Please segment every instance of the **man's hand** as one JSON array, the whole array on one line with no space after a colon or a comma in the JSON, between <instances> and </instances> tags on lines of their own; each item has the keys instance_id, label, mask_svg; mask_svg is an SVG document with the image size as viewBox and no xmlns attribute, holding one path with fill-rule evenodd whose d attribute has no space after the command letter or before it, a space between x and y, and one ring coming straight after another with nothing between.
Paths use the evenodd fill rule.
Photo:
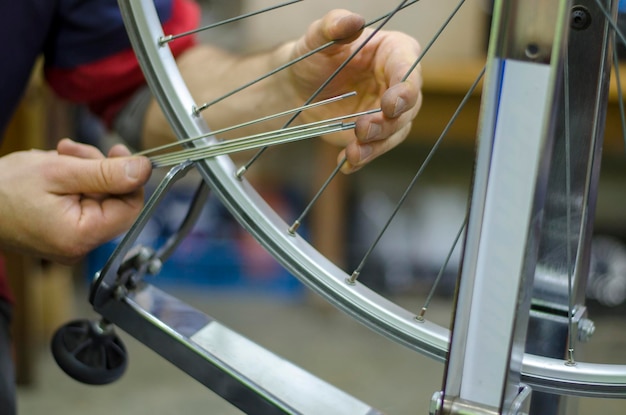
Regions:
<instances>
[{"instance_id":1,"label":"man's hand","mask_svg":"<svg viewBox=\"0 0 626 415\"><path fill-rule=\"evenodd\" d=\"M360 16L345 10L335 10L311 24L306 33L297 40L285 44L269 52L242 56L232 54L210 45L200 45L185 52L176 61L197 104L215 102L202 113L211 129L215 130L301 106L352 53L372 33L372 29L363 29L364 21ZM400 32L380 31L320 94L315 101L355 91L358 95L333 104L305 111L295 120L298 124L326 119L361 111L381 108L382 112L360 117L356 122L356 133L349 131L330 135L327 139L344 147L339 154L339 160L347 156L347 163L343 165L343 171L347 173L357 170L376 157L396 146L406 138L421 104L421 74L419 66L402 81L420 55L420 46L414 38ZM174 135L154 99L147 110L143 133L143 148L151 148L175 140ZM301 61L295 65L232 95L232 91L331 41L337 41L334 45ZM283 127L285 119L236 130L232 136L226 135L222 138L240 137L259 132L259 127L269 130Z\"/></svg>"},{"instance_id":2,"label":"man's hand","mask_svg":"<svg viewBox=\"0 0 626 415\"><path fill-rule=\"evenodd\" d=\"M419 67L408 75L406 81L402 81L420 54L420 47L416 40L400 32L380 31L367 44L323 91L318 100L353 91L357 91L357 96L343 100L335 104L303 112L301 116L303 123L381 107L382 112L360 117L357 121L355 134L348 132L328 137L332 141L347 147L339 154L339 161L346 155L348 163L343 167L344 172L355 171L374 158L394 147L404 140L410 131L412 121L417 114L421 104L421 76ZM363 29L364 21L362 17L345 10L333 10L322 19L313 23L302 38L283 47L289 54L289 60L302 55L331 41L337 41L334 45L304 60L293 67L290 72L291 86L299 101L307 100L324 82L372 33L373 29Z\"/></svg>"},{"instance_id":3,"label":"man's hand","mask_svg":"<svg viewBox=\"0 0 626 415\"><path fill-rule=\"evenodd\" d=\"M56 151L35 150L16 152L0 158L0 246L65 263L72 263L93 249L128 229L143 206L143 187L152 172L149 160L144 157L130 157L129 151L123 146L114 146L107 159L97 148L65 139L60 141Z\"/></svg>"}]
</instances>

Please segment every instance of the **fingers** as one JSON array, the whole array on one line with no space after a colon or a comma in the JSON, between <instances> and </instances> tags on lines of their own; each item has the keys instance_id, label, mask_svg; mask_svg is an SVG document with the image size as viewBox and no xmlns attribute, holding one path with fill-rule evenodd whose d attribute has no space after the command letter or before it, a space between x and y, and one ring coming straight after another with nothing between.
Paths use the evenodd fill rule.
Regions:
<instances>
[{"instance_id":1,"label":"fingers","mask_svg":"<svg viewBox=\"0 0 626 415\"><path fill-rule=\"evenodd\" d=\"M422 82L420 66L415 64L421 50L417 41L404 34L397 32L384 32L382 40L378 49L384 62L383 74L387 88L381 95L380 100L381 112L361 117L357 120L355 131L356 140L348 145L343 155L348 159L341 171L348 173L359 169L368 162L397 146L409 135L412 121L418 113L422 103L421 86Z\"/></svg>"},{"instance_id":2,"label":"fingers","mask_svg":"<svg viewBox=\"0 0 626 415\"><path fill-rule=\"evenodd\" d=\"M345 149L340 155L340 161L345 156L347 160L341 171L348 173L360 169L363 165L400 144L409 134L412 121L418 113L422 101L421 88L422 79L419 66L416 62L421 53L421 47L415 39L403 33L391 31L380 31L363 48L328 88L353 89L358 92L358 111L380 106L381 112L361 117L357 120L355 131L356 139L348 143ZM343 10L335 10L311 26L314 35L308 34L312 42L311 47L344 36L351 39L326 50L325 55L337 57L354 49L348 43L355 39L355 45L361 42L353 35L358 34L362 40L370 33L369 29L355 31L358 16Z\"/></svg>"},{"instance_id":3,"label":"fingers","mask_svg":"<svg viewBox=\"0 0 626 415\"><path fill-rule=\"evenodd\" d=\"M62 194L114 194L119 195L132 192L144 184L149 177L151 169L150 162L144 157L130 157L130 152L124 145L117 145L111 148L109 154L110 158L106 158L96 147L84 144L66 138L59 141L56 152L62 157L54 160L55 164L54 168L48 164L47 171L56 187L53 191Z\"/></svg>"},{"instance_id":4,"label":"fingers","mask_svg":"<svg viewBox=\"0 0 626 415\"><path fill-rule=\"evenodd\" d=\"M44 166L45 172L53 187L50 191L60 194L76 194L95 193L120 195L133 192L145 184L151 174L151 163L146 157L122 157L91 159L85 159L61 156L57 160Z\"/></svg>"},{"instance_id":5,"label":"fingers","mask_svg":"<svg viewBox=\"0 0 626 415\"><path fill-rule=\"evenodd\" d=\"M56 151L32 150L12 153L0 159L2 176L0 191L0 197L6 202L0 205L0 215L4 218L0 240L2 246L70 264L95 247L123 232L131 226L143 205L143 185L150 176L151 168L149 160L143 157L124 157L106 158L93 147L67 140L61 140ZM129 154L121 148L111 153L115 154Z\"/></svg>"},{"instance_id":6,"label":"fingers","mask_svg":"<svg viewBox=\"0 0 626 415\"><path fill-rule=\"evenodd\" d=\"M395 132L384 140L379 140L367 143L361 143L356 140L347 145L345 149L341 151L338 157L338 162L341 162L345 157L346 161L341 168L342 172L347 174L356 172L372 160L387 152L405 140L411 129L411 123L407 123L400 129Z\"/></svg>"},{"instance_id":7,"label":"fingers","mask_svg":"<svg viewBox=\"0 0 626 415\"><path fill-rule=\"evenodd\" d=\"M109 150L108 157L123 157L130 156L131 154L130 150L125 146L121 144L116 144Z\"/></svg>"},{"instance_id":8,"label":"fingers","mask_svg":"<svg viewBox=\"0 0 626 415\"><path fill-rule=\"evenodd\" d=\"M419 86L415 82L405 81L390 86L384 93L381 98L381 107L383 115L390 119L394 119L407 112L417 115L416 107L418 110L421 103L421 91Z\"/></svg>"},{"instance_id":9,"label":"fingers","mask_svg":"<svg viewBox=\"0 0 626 415\"><path fill-rule=\"evenodd\" d=\"M82 158L91 159L100 159L104 158L104 156L99 149L93 146L80 143L74 141L68 138L63 138L57 145L57 150L58 154L65 155Z\"/></svg>"},{"instance_id":10,"label":"fingers","mask_svg":"<svg viewBox=\"0 0 626 415\"><path fill-rule=\"evenodd\" d=\"M88 249L92 249L105 242L114 238L130 228L143 206L143 191L137 191L120 197L114 197L105 199L101 201L94 199L85 199L81 200L81 214L79 223L77 225L78 230L77 235L85 236L89 234L92 241L86 245L93 245Z\"/></svg>"},{"instance_id":11,"label":"fingers","mask_svg":"<svg viewBox=\"0 0 626 415\"><path fill-rule=\"evenodd\" d=\"M136 219L143 205L143 192L139 190L132 193L117 197L110 197L100 200L88 197L82 198L77 195L68 195L59 197L52 212L52 220L46 219L46 233L43 235L33 234L38 242L34 244L38 249L38 255L63 263L72 264L103 243L109 241L126 231Z\"/></svg>"},{"instance_id":12,"label":"fingers","mask_svg":"<svg viewBox=\"0 0 626 415\"><path fill-rule=\"evenodd\" d=\"M405 124L413 119L417 114L421 105L421 92L410 83L405 82L393 86L384 93L381 100L381 106L382 112L360 117L357 121L355 132L357 139L362 143L378 140L382 140L391 135Z\"/></svg>"},{"instance_id":13,"label":"fingers","mask_svg":"<svg viewBox=\"0 0 626 415\"><path fill-rule=\"evenodd\" d=\"M60 140L57 146L57 150L58 154L91 159L101 159L105 157L100 150L94 146L80 143L67 138L65 138ZM121 144L115 144L110 150L108 154L109 157L121 157L130 156L131 154L127 147Z\"/></svg>"},{"instance_id":14,"label":"fingers","mask_svg":"<svg viewBox=\"0 0 626 415\"><path fill-rule=\"evenodd\" d=\"M342 172L347 173L355 172L372 160L400 144L409 135L413 120L420 109L422 98L421 92L417 89L413 83L403 82L392 87L385 92L381 100L383 112L361 117L356 121L355 133L356 139L349 143L340 155L340 160L346 157L347 161L342 167Z\"/></svg>"}]
</instances>

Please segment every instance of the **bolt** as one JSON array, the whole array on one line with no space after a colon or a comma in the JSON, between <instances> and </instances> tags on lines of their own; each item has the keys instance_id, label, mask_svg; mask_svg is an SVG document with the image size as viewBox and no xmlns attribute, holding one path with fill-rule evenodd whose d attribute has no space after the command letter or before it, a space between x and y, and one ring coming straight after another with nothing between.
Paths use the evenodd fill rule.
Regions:
<instances>
[{"instance_id":1,"label":"bolt","mask_svg":"<svg viewBox=\"0 0 626 415\"><path fill-rule=\"evenodd\" d=\"M525 54L528 58L533 60L537 60L540 56L541 49L539 45L535 43L529 43L526 48L525 50Z\"/></svg>"},{"instance_id":2,"label":"bolt","mask_svg":"<svg viewBox=\"0 0 626 415\"><path fill-rule=\"evenodd\" d=\"M142 263L147 261L151 258L152 254L152 250L150 248L146 247L141 247L138 253L137 258L139 264L143 264Z\"/></svg>"},{"instance_id":3,"label":"bolt","mask_svg":"<svg viewBox=\"0 0 626 415\"><path fill-rule=\"evenodd\" d=\"M163 264L161 260L157 258L156 258L151 261L150 262L147 268L148 273L152 275L156 275L157 274L161 271Z\"/></svg>"},{"instance_id":4,"label":"bolt","mask_svg":"<svg viewBox=\"0 0 626 415\"><path fill-rule=\"evenodd\" d=\"M439 391L437 391L432 395L429 411L429 415L440 415L443 407L443 392Z\"/></svg>"},{"instance_id":5,"label":"bolt","mask_svg":"<svg viewBox=\"0 0 626 415\"><path fill-rule=\"evenodd\" d=\"M577 30L583 30L587 29L590 25L592 20L591 15L587 9L581 5L577 5L572 9L571 18L571 25L572 29Z\"/></svg>"},{"instance_id":6,"label":"bolt","mask_svg":"<svg viewBox=\"0 0 626 415\"><path fill-rule=\"evenodd\" d=\"M128 290L123 286L117 286L114 291L113 293L113 297L117 300L121 300L126 297L127 293L128 295Z\"/></svg>"},{"instance_id":7,"label":"bolt","mask_svg":"<svg viewBox=\"0 0 626 415\"><path fill-rule=\"evenodd\" d=\"M590 340L595 331L595 325L593 321L589 319L585 318L580 318L578 325L578 339L582 342L586 342Z\"/></svg>"}]
</instances>

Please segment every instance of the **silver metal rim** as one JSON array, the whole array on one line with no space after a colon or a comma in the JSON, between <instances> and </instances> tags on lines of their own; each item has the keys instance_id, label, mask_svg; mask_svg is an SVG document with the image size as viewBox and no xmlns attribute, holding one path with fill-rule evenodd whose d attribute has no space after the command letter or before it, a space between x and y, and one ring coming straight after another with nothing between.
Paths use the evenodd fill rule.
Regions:
<instances>
[{"instance_id":1,"label":"silver metal rim","mask_svg":"<svg viewBox=\"0 0 626 415\"><path fill-rule=\"evenodd\" d=\"M418 322L415 314L400 307L359 283L349 284L345 281L349 276L299 236L288 233L288 226L258 194L249 183L236 177L236 167L228 156L221 156L198 163L199 171L213 191L247 231L251 234L280 262L306 285L321 295L332 304L375 331L396 342L437 360L445 361L448 350L450 330L428 321ZM158 45L163 32L152 0L118 0L131 41L151 89L180 140L206 134L210 131L201 118L194 114L195 104L178 70L168 47ZM626 398L626 365L613 365L589 363L578 363L574 366L568 366L561 360L526 354L523 361L523 381L537 390L551 393L595 397Z\"/></svg>"}]
</instances>

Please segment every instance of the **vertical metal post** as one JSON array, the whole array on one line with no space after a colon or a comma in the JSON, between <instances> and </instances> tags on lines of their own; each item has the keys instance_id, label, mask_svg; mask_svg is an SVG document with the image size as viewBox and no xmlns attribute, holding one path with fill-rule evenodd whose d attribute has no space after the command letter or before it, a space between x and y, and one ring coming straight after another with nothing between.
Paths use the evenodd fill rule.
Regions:
<instances>
[{"instance_id":1,"label":"vertical metal post","mask_svg":"<svg viewBox=\"0 0 626 415\"><path fill-rule=\"evenodd\" d=\"M568 41L567 61L568 81L567 90L562 91L558 107L555 147L550 168L544 218L541 235L526 348L527 352L548 357L568 359L581 357L579 346L572 357L566 355L569 348L577 345L569 345L570 329L574 330L572 338L578 340L578 326L586 321L585 288L589 271L590 249L598 183L611 63L612 42L611 27L595 0L574 0L571 10L571 28ZM572 415L577 412L575 398L535 392L533 396L531 414ZM617 1L602 0L604 7L615 17L617 12ZM574 320L570 322L568 309L572 304ZM570 273L572 298L569 298L568 279ZM569 148L569 161L567 164L565 149ZM588 334L581 333L584 340ZM568 172L566 164L571 166Z\"/></svg>"},{"instance_id":2,"label":"vertical metal post","mask_svg":"<svg viewBox=\"0 0 626 415\"><path fill-rule=\"evenodd\" d=\"M446 372L443 397L442 413L457 413L456 407L472 408L469 413L507 413L513 405L519 405L520 373L542 220L548 170L555 128L553 112L561 81L564 44L568 29L570 1L546 2L539 0L496 1L480 123L478 153L466 242L454 320L451 347Z\"/></svg>"}]
</instances>

